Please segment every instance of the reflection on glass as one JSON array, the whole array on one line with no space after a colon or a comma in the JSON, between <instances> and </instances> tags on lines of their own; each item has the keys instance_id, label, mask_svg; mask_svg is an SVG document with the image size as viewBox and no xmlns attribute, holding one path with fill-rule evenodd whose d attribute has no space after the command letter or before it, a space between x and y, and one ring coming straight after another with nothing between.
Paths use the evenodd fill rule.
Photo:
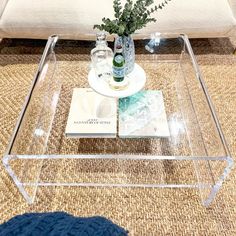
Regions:
<instances>
[{"instance_id":1,"label":"reflection on glass","mask_svg":"<svg viewBox=\"0 0 236 236\"><path fill-rule=\"evenodd\" d=\"M161 34L157 32L158 33L151 34L151 38L147 45L146 44L145 49L151 53L154 53L155 49L155 47L159 46L161 38L160 36Z\"/></svg>"}]
</instances>

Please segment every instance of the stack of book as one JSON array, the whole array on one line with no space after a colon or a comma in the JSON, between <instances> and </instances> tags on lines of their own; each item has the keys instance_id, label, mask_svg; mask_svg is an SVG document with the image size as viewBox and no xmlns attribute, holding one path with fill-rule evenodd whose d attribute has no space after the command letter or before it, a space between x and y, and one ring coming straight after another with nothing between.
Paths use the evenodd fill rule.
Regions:
<instances>
[{"instance_id":1,"label":"stack of book","mask_svg":"<svg viewBox=\"0 0 236 236\"><path fill-rule=\"evenodd\" d=\"M92 137L116 137L117 129L117 107L116 100L112 98L105 97L95 92L89 88L74 88L72 98L66 129L66 135L69 137L85 137L87 138Z\"/></svg>"},{"instance_id":2,"label":"stack of book","mask_svg":"<svg viewBox=\"0 0 236 236\"><path fill-rule=\"evenodd\" d=\"M95 92L89 88L75 88L73 92L70 110L65 133L69 137L79 137L94 138L98 137L103 138L115 138L118 132L118 136L122 138L160 137L169 137L170 135L165 109L163 95L161 91L155 90L148 90L139 92L132 96L124 98L118 100L114 98L105 97ZM118 116L118 123L119 127L117 133L117 114Z\"/></svg>"}]
</instances>

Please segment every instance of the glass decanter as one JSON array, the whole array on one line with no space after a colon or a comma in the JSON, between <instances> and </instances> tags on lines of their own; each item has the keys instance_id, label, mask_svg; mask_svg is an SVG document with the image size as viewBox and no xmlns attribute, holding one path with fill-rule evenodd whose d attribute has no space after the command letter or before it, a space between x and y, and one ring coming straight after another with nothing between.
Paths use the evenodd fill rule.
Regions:
<instances>
[{"instance_id":1,"label":"glass decanter","mask_svg":"<svg viewBox=\"0 0 236 236\"><path fill-rule=\"evenodd\" d=\"M92 65L95 71L97 77L100 78L107 80L111 78L112 76L112 69L113 53L112 49L108 47L108 45L106 41L106 35L104 32L100 32L98 33L97 34L96 46L95 48L91 50L91 57Z\"/></svg>"}]
</instances>

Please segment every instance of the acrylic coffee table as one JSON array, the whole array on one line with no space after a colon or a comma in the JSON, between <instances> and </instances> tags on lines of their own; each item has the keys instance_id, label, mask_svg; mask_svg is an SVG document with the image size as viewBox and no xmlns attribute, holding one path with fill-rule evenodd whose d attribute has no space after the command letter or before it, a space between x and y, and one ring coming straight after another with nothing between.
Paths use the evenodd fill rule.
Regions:
<instances>
[{"instance_id":1,"label":"acrylic coffee table","mask_svg":"<svg viewBox=\"0 0 236 236\"><path fill-rule=\"evenodd\" d=\"M114 139L88 138L74 139L65 137L65 130L73 87L88 87L87 78L90 66L90 58L89 53L95 43L81 43L59 39L59 36L53 36L49 38L32 85L21 113L7 151L3 159L4 166L20 191L28 203L33 203L39 186L66 186L75 187L82 186L98 188L112 187L125 188L137 187L142 188L198 188L203 205L207 206L211 203L229 172L233 164L228 148L200 72L187 36L183 35L155 35L150 42L149 36L142 40L136 42L136 62L146 71L147 79L145 89L162 90L170 133L170 137L166 138ZM153 54L143 49L149 42L149 51L154 50ZM69 48L65 54L65 47Z\"/></svg>"}]
</instances>

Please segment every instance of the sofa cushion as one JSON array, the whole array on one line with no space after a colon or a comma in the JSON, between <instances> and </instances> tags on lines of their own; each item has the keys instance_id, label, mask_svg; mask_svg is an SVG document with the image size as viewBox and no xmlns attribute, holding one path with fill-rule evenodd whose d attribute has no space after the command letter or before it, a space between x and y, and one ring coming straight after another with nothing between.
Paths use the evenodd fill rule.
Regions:
<instances>
[{"instance_id":1,"label":"sofa cushion","mask_svg":"<svg viewBox=\"0 0 236 236\"><path fill-rule=\"evenodd\" d=\"M178 33L182 32L191 35L191 37L199 37L207 35L208 37L223 36L232 30L232 28L236 26L236 21L232 13L228 0L192 0L188 1L184 0L172 0L164 10L158 11L155 15L157 21L154 26L150 24L143 30L139 32L148 33L155 31Z\"/></svg>"},{"instance_id":2,"label":"sofa cushion","mask_svg":"<svg viewBox=\"0 0 236 236\"><path fill-rule=\"evenodd\" d=\"M229 3L231 7L233 13L236 18L236 0L228 0Z\"/></svg>"},{"instance_id":3,"label":"sofa cushion","mask_svg":"<svg viewBox=\"0 0 236 236\"><path fill-rule=\"evenodd\" d=\"M93 33L93 25L99 21L106 15L110 17L113 15L111 11L112 7L112 1L110 0L91 1L77 0L10 0L5 10L0 23L0 27L6 36L12 37L39 38L46 38L52 34L75 34L80 36L87 33Z\"/></svg>"},{"instance_id":4,"label":"sofa cushion","mask_svg":"<svg viewBox=\"0 0 236 236\"><path fill-rule=\"evenodd\" d=\"M113 17L112 0L87 1L81 0L10 0L7 5L0 21L0 36L5 37L46 38L52 34L66 34L65 38L88 38L90 34L94 34L93 25L101 22L102 17ZM158 31L162 32L185 33L192 37L206 37L224 36L235 27L236 22L230 7L228 0L223 0L219 1L213 0L196 0L192 1L180 0L172 0L164 9L156 13L157 22L149 24L146 28L140 31L141 34L149 33ZM161 1L156 0L156 4Z\"/></svg>"},{"instance_id":5,"label":"sofa cushion","mask_svg":"<svg viewBox=\"0 0 236 236\"><path fill-rule=\"evenodd\" d=\"M0 17L1 17L5 9L6 5L8 2L8 0L1 0L0 3Z\"/></svg>"}]
</instances>

